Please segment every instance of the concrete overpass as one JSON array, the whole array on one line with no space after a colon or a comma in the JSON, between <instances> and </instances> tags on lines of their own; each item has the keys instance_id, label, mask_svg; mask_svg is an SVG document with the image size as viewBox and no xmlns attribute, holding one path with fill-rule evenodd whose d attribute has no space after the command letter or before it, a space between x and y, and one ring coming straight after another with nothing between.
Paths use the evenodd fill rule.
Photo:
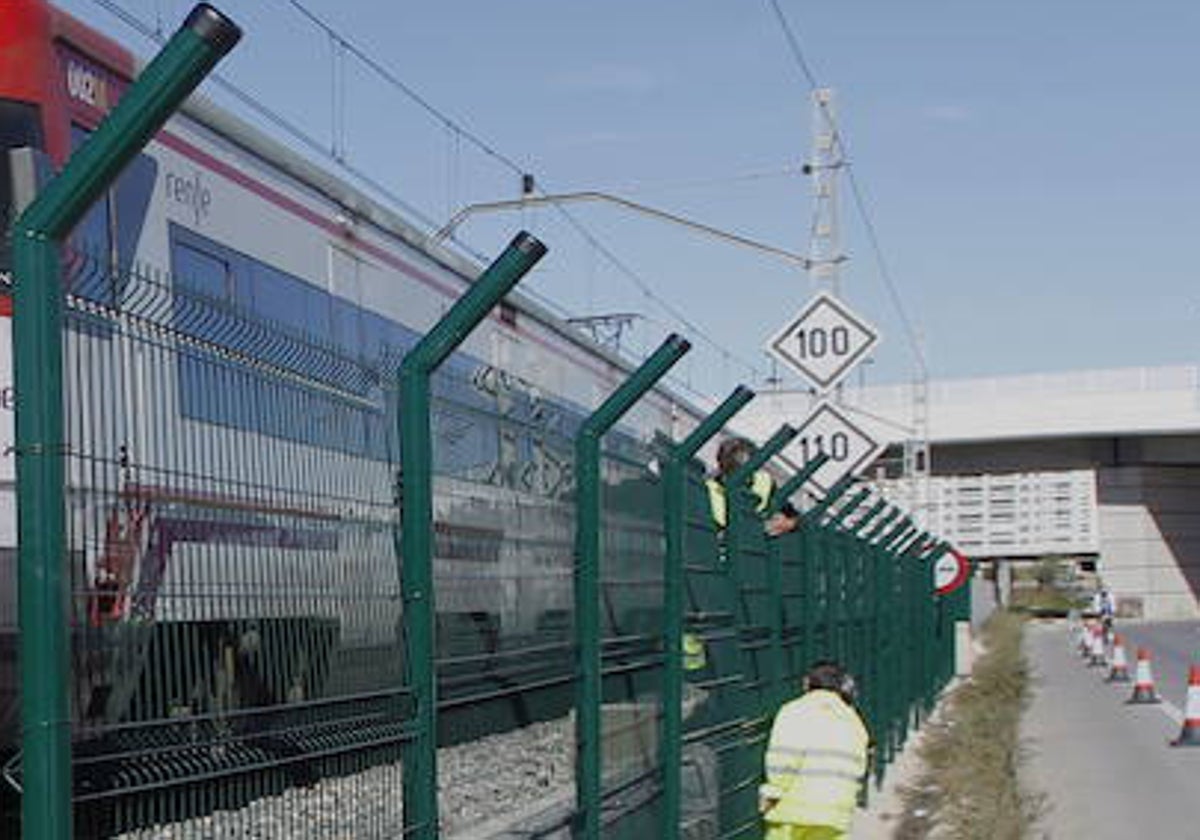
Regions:
<instances>
[{"instance_id":1,"label":"concrete overpass","mask_svg":"<svg viewBox=\"0 0 1200 840\"><path fill-rule=\"evenodd\" d=\"M1094 556L1103 579L1127 605L1149 617L1197 617L1200 588L1200 366L1171 366L1087 371L930 382L927 406L931 480L923 490L887 479L887 455L865 471L888 497L902 497L930 528L957 542L972 557L1011 559L1045 556ZM918 407L913 386L846 387L840 397L843 413L871 437L896 451L911 434ZM745 411L738 424L756 439L764 439L783 422L801 423L816 403L812 392L782 390L761 394Z\"/></svg>"}]
</instances>

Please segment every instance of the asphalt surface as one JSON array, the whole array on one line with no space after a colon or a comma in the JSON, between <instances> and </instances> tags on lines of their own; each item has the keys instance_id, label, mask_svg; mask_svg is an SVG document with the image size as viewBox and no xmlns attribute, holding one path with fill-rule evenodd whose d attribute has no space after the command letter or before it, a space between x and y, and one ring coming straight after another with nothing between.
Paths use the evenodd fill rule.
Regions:
<instances>
[{"instance_id":1,"label":"asphalt surface","mask_svg":"<svg viewBox=\"0 0 1200 840\"><path fill-rule=\"evenodd\" d=\"M1200 624L1194 622L1119 626L1117 631L1150 648L1156 685L1166 702L1156 705L1127 705L1133 685L1106 683L1107 668L1089 667L1072 646L1065 622L1029 625L1025 646L1033 677L1032 698L1022 722L1022 736L1029 755L1022 766L1022 781L1027 790L1045 795L1045 811L1034 837L1056 840L1138 838L1200 838L1200 747L1170 747L1169 742L1179 735L1191 650L1200 651Z\"/></svg>"}]
</instances>

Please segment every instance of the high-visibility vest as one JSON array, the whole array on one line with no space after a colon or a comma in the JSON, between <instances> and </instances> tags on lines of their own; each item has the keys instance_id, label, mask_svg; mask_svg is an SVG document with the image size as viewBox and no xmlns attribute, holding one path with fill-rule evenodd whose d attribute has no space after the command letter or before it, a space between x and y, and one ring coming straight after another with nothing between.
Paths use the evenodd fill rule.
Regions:
<instances>
[{"instance_id":1,"label":"high-visibility vest","mask_svg":"<svg viewBox=\"0 0 1200 840\"><path fill-rule=\"evenodd\" d=\"M861 782L867 771L868 733L858 713L834 691L814 690L782 706L774 722L766 755L766 785L779 800L764 816L768 822L807 826L828 826L843 831L849 831Z\"/></svg>"},{"instance_id":2,"label":"high-visibility vest","mask_svg":"<svg viewBox=\"0 0 1200 840\"><path fill-rule=\"evenodd\" d=\"M710 478L706 482L709 494L711 513L714 524L719 529L724 529L728 524L727 492L723 482L714 478ZM756 498L756 511L760 514L765 513L774 489L774 484L769 474L761 470L755 472L750 483L750 488Z\"/></svg>"},{"instance_id":3,"label":"high-visibility vest","mask_svg":"<svg viewBox=\"0 0 1200 840\"><path fill-rule=\"evenodd\" d=\"M707 661L704 639L696 633L684 632L682 639L683 670L688 671L700 670L706 667Z\"/></svg>"}]
</instances>

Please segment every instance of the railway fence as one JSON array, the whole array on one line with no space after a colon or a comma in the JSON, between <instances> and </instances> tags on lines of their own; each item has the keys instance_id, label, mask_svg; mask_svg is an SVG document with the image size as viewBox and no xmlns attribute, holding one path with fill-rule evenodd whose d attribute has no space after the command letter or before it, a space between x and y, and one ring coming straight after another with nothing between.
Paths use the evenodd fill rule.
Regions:
<instances>
[{"instance_id":1,"label":"railway fence","mask_svg":"<svg viewBox=\"0 0 1200 840\"><path fill-rule=\"evenodd\" d=\"M175 260L171 272L121 265L77 239L62 241L87 208L75 205L46 222L33 265L16 255L17 446L23 730L3 774L22 802L24 837L432 837L457 833L447 814L468 783L441 771L440 751L512 733L560 723L559 749L575 756L568 778L532 781L532 800L509 836L758 838L757 790L771 718L815 658L838 658L860 679L862 709L873 735L876 780L953 672L953 622L965 618L969 595L936 596L931 566L947 547L902 514L844 480L804 513L797 531L769 539L743 481L796 435L784 426L729 483L729 524L716 531L698 453L754 395L741 387L680 441L629 435L621 421L689 348L673 335L588 415L523 385L522 371L485 367L454 349L541 254L541 244L522 233L424 338L396 329L368 348L312 337L299 320L265 316L254 303L217 295L200 263ZM58 180L60 193L91 167L103 175L82 194L94 201L120 169L103 127ZM140 80L108 119L118 124L138 107ZM798 492L817 464L782 484L775 503ZM537 775L514 758L496 772L511 780ZM146 87L167 85L181 98L177 65ZM492 814L507 804L493 786L479 795ZM373 322L366 312L343 311L363 336ZM311 295L283 307L307 312Z\"/></svg>"}]
</instances>

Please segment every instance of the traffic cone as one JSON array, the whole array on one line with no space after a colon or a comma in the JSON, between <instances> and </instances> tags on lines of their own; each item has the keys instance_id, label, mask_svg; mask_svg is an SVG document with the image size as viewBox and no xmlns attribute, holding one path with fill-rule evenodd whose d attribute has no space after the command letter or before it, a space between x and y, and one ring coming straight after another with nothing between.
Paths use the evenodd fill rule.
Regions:
<instances>
[{"instance_id":1,"label":"traffic cone","mask_svg":"<svg viewBox=\"0 0 1200 840\"><path fill-rule=\"evenodd\" d=\"M1150 655L1147 649L1139 647L1137 651L1137 662L1134 687L1132 695L1127 702L1131 704L1156 704L1161 701L1156 692L1150 664Z\"/></svg>"},{"instance_id":2,"label":"traffic cone","mask_svg":"<svg viewBox=\"0 0 1200 840\"><path fill-rule=\"evenodd\" d=\"M1130 681L1127 659L1121 634L1114 634L1113 641L1113 648L1111 665L1107 681L1124 683Z\"/></svg>"},{"instance_id":3,"label":"traffic cone","mask_svg":"<svg viewBox=\"0 0 1200 840\"><path fill-rule=\"evenodd\" d=\"M1077 620L1071 625L1070 636L1071 642L1074 646L1081 656L1087 656L1087 651L1086 644L1087 624L1081 620Z\"/></svg>"},{"instance_id":4,"label":"traffic cone","mask_svg":"<svg viewBox=\"0 0 1200 840\"><path fill-rule=\"evenodd\" d=\"M1181 732L1178 738L1171 742L1171 746L1200 746L1200 667L1194 665L1190 667L1184 719Z\"/></svg>"}]
</instances>

